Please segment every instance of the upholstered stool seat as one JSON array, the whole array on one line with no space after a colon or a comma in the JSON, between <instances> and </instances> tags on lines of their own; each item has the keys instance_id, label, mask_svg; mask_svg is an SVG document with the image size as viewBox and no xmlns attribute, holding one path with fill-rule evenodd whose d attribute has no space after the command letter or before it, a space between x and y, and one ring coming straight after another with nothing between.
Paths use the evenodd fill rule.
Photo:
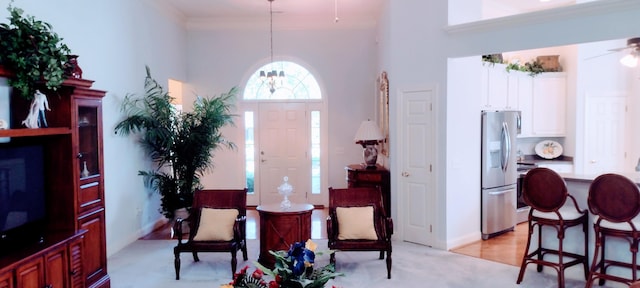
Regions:
<instances>
[{"instance_id":1,"label":"upholstered stool seat","mask_svg":"<svg viewBox=\"0 0 640 288\"><path fill-rule=\"evenodd\" d=\"M517 281L519 285L522 281L528 264L536 263L538 272L542 271L543 266L547 266L556 270L558 274L558 287L564 287L564 270L572 266L582 264L586 280L588 269L588 239L587 235L588 225L588 217L587 210L580 210L574 197L568 193L565 182L557 173L547 168L534 168L525 175L523 182L523 198L531 207L528 218L528 238ZM584 254L564 252L563 245L566 230L574 226L581 227L584 234ZM542 241L543 226L551 227L557 232L558 248L548 248ZM531 241L537 225L537 249L530 253ZM548 254L556 255L558 258L544 259Z\"/></svg>"},{"instance_id":2,"label":"upholstered stool seat","mask_svg":"<svg viewBox=\"0 0 640 288\"><path fill-rule=\"evenodd\" d=\"M640 229L640 219L636 218L632 219L629 223L625 222L615 222L609 221L605 219L600 220L601 217L595 215L594 219L594 223L601 223L598 225L602 228L612 229L616 230L627 231L631 232L633 229L632 225L637 228Z\"/></svg>"},{"instance_id":3,"label":"upholstered stool seat","mask_svg":"<svg viewBox=\"0 0 640 288\"><path fill-rule=\"evenodd\" d=\"M624 176L611 173L597 176L590 186L588 200L589 209L594 216L595 247L593 260L590 270L586 287L591 287L596 279L599 279L599 285L603 285L606 280L610 280L630 285L638 280L637 272L638 268L637 261L638 244L640 240L640 221L639 217L640 211L640 190L636 184ZM610 237L621 239L629 244L630 257L628 262L606 258L606 239ZM612 267L623 267L631 270L631 277L624 277L619 273L611 274L606 271Z\"/></svg>"},{"instance_id":4,"label":"upholstered stool seat","mask_svg":"<svg viewBox=\"0 0 640 288\"><path fill-rule=\"evenodd\" d=\"M585 214L578 212L572 204L562 206L558 211L562 219L567 220L575 220L585 216L583 215ZM542 212L535 209L532 214L535 217L547 219L552 220L561 220L558 214L554 212Z\"/></svg>"}]
</instances>

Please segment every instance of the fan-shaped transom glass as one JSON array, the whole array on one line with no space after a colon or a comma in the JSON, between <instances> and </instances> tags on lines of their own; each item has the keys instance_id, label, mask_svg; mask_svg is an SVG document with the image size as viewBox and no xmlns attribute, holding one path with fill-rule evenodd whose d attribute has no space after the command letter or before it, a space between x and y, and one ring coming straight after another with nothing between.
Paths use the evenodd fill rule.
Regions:
<instances>
[{"instance_id":1,"label":"fan-shaped transom glass","mask_svg":"<svg viewBox=\"0 0 640 288\"><path fill-rule=\"evenodd\" d=\"M301 66L295 63L287 61L279 61L264 65L251 75L244 90L243 98L246 100L268 100L291 99L321 99L321 93L320 88L316 80L308 70ZM262 80L260 76L260 71L284 71L285 75L284 79L277 79L275 84L273 93L271 93L270 85L268 80Z\"/></svg>"}]
</instances>

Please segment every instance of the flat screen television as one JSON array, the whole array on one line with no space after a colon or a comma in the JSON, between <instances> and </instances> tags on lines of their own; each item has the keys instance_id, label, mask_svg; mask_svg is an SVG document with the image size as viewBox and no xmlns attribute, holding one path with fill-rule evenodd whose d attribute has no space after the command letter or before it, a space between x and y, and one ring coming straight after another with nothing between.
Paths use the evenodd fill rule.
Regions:
<instances>
[{"instance_id":1,"label":"flat screen television","mask_svg":"<svg viewBox=\"0 0 640 288\"><path fill-rule=\"evenodd\" d=\"M0 240L1 252L15 246L11 244L25 244L29 242L36 241L43 236L46 213L46 202L44 187L44 172L43 147L39 145L29 145L31 146L13 147L0 146Z\"/></svg>"}]
</instances>

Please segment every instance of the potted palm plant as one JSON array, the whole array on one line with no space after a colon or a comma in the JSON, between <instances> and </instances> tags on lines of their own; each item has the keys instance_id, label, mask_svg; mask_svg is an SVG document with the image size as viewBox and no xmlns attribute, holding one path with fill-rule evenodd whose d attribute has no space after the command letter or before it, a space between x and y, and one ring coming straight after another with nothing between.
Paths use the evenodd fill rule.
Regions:
<instances>
[{"instance_id":1,"label":"potted palm plant","mask_svg":"<svg viewBox=\"0 0 640 288\"><path fill-rule=\"evenodd\" d=\"M221 127L232 125L235 115L231 114L232 103L237 95L237 87L216 97L206 98L198 96L194 103L193 112L179 112L171 103L173 98L151 77L149 67L146 66L145 95L141 98L131 94L126 96L122 104L122 110L127 117L116 125L115 132L123 135L138 134L141 146L153 162L157 163L157 168L150 171L139 171L139 175L144 177L146 186L158 191L161 197L161 212L167 219L174 219L176 209L190 208L193 200L193 192L202 187L199 180L203 173L213 167L212 151L223 148L234 149L236 144L225 139L221 133Z\"/></svg>"}]
</instances>

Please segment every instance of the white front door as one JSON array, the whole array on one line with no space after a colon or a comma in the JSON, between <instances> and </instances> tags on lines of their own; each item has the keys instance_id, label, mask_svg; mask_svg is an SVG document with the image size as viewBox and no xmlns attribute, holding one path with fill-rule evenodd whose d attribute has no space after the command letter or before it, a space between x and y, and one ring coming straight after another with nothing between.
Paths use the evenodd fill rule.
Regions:
<instances>
[{"instance_id":1,"label":"white front door","mask_svg":"<svg viewBox=\"0 0 640 288\"><path fill-rule=\"evenodd\" d=\"M624 172L625 158L626 129L625 125L626 121L626 97L620 96L594 96L586 98L586 113L585 117L586 121L585 128L585 173L597 175L606 172Z\"/></svg>"},{"instance_id":2,"label":"white front door","mask_svg":"<svg viewBox=\"0 0 640 288\"><path fill-rule=\"evenodd\" d=\"M259 193L260 204L267 204L280 203L283 198L278 192L277 188L283 183L283 177L288 177L289 184L293 186L293 193L288 199L294 203L308 203L307 198L311 185L311 162L308 152L310 148L309 139L309 122L306 116L306 103L274 102L272 103L261 103L259 106L257 127L258 131L258 143L257 141L259 179L256 179L256 193Z\"/></svg>"},{"instance_id":3,"label":"white front door","mask_svg":"<svg viewBox=\"0 0 640 288\"><path fill-rule=\"evenodd\" d=\"M432 246L433 242L433 223L435 207L435 191L432 164L434 160L434 120L432 108L432 102L435 97L435 86L421 90L401 91L399 97L400 108L399 113L399 141L395 141L400 145L401 158L399 162L400 174L397 178L401 188L397 196L403 201L402 218L405 241Z\"/></svg>"}]
</instances>

